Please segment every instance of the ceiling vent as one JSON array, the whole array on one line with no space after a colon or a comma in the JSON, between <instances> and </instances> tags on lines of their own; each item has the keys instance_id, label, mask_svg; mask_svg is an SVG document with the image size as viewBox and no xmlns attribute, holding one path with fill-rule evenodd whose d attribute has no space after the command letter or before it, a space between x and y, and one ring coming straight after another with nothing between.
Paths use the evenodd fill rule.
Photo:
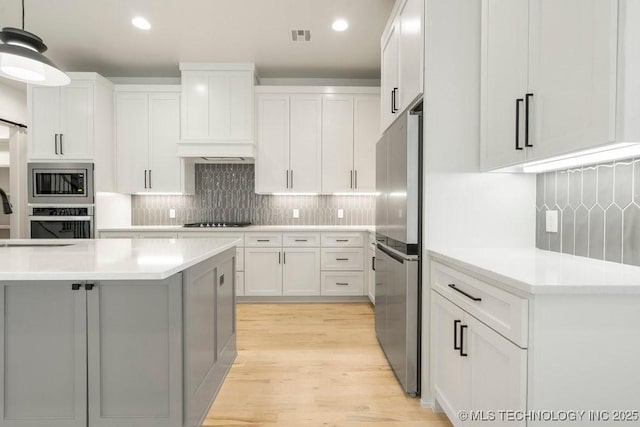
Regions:
<instances>
[{"instance_id":1,"label":"ceiling vent","mask_svg":"<svg viewBox=\"0 0 640 427\"><path fill-rule=\"evenodd\" d=\"M291 38L293 42L310 42L311 37L310 34L310 30L291 30Z\"/></svg>"}]
</instances>

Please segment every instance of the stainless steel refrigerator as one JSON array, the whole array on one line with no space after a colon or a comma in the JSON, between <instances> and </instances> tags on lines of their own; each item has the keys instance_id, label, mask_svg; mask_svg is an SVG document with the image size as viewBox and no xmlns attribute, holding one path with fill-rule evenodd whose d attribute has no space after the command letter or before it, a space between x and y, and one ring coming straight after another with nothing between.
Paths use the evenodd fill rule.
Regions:
<instances>
[{"instance_id":1,"label":"stainless steel refrigerator","mask_svg":"<svg viewBox=\"0 0 640 427\"><path fill-rule=\"evenodd\" d=\"M376 146L376 235L377 245L375 259L375 321L377 338L400 384L409 395L416 396L420 394L420 350L421 248L422 220L421 216L422 172L422 103L413 109L405 111L386 131Z\"/></svg>"}]
</instances>

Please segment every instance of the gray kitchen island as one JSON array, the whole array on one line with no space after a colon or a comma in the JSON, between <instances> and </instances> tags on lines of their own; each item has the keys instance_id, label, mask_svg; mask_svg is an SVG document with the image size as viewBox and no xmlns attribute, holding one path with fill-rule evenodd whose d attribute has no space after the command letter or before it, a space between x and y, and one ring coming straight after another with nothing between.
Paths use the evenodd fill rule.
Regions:
<instances>
[{"instance_id":1,"label":"gray kitchen island","mask_svg":"<svg viewBox=\"0 0 640 427\"><path fill-rule=\"evenodd\" d=\"M0 241L0 375L3 385L0 389L0 427L200 427L236 355L235 304L235 247L238 242L233 239L213 238L209 239L141 239L50 241L16 240Z\"/></svg>"}]
</instances>

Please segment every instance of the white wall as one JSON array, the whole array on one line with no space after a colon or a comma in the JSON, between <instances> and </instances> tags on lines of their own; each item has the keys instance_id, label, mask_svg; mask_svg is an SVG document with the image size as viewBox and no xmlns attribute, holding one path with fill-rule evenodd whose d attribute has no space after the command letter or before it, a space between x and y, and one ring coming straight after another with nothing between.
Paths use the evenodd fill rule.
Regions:
<instances>
[{"instance_id":1,"label":"white wall","mask_svg":"<svg viewBox=\"0 0 640 427\"><path fill-rule=\"evenodd\" d=\"M481 2L476 0L426 0L425 20L424 153L425 176L424 197L424 235L425 249L446 247L533 247L535 243L535 176L486 173L479 173L480 151L480 76ZM429 261L425 250L423 268L422 404L428 407L433 403L430 380L429 338L430 318L430 302Z\"/></svg>"},{"instance_id":2,"label":"white wall","mask_svg":"<svg viewBox=\"0 0 640 427\"><path fill-rule=\"evenodd\" d=\"M5 119L24 124L26 124L27 120L26 91L26 87L16 83L8 83L7 80L0 78L0 118ZM8 133L5 137L0 136L0 139L9 139Z\"/></svg>"}]
</instances>

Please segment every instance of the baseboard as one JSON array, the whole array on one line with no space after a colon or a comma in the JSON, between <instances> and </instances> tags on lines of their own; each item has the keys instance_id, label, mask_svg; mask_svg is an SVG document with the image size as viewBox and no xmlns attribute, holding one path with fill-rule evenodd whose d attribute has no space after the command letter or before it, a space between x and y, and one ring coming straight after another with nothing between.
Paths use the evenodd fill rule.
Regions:
<instances>
[{"instance_id":1,"label":"baseboard","mask_svg":"<svg viewBox=\"0 0 640 427\"><path fill-rule=\"evenodd\" d=\"M365 302L370 302L368 296L263 296L236 296L236 303L326 303Z\"/></svg>"},{"instance_id":2,"label":"baseboard","mask_svg":"<svg viewBox=\"0 0 640 427\"><path fill-rule=\"evenodd\" d=\"M420 402L420 406L423 408L429 409L433 409L434 408L434 404L433 400L429 401L421 399Z\"/></svg>"}]
</instances>

